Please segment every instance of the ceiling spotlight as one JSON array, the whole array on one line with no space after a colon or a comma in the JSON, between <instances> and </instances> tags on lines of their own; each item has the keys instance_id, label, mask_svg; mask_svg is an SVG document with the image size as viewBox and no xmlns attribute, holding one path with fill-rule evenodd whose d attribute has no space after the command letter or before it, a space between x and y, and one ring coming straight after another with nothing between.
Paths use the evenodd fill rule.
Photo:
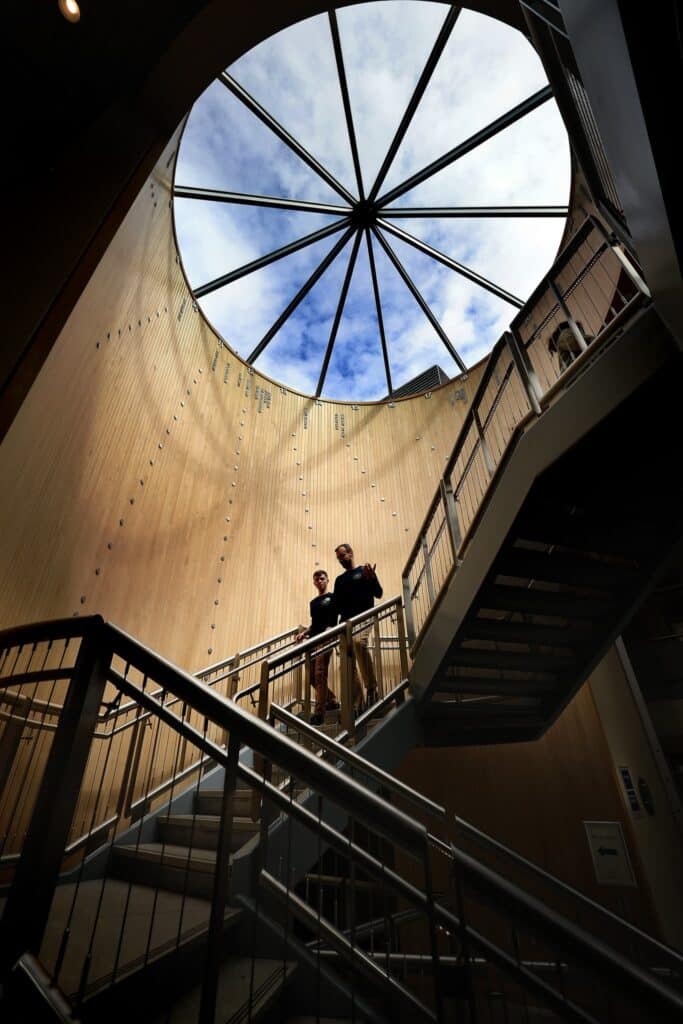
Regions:
<instances>
[{"instance_id":1,"label":"ceiling spotlight","mask_svg":"<svg viewBox=\"0 0 683 1024\"><path fill-rule=\"evenodd\" d=\"M75 0L58 0L59 9L64 18L71 23L77 23L80 19L81 13L79 3Z\"/></svg>"}]
</instances>

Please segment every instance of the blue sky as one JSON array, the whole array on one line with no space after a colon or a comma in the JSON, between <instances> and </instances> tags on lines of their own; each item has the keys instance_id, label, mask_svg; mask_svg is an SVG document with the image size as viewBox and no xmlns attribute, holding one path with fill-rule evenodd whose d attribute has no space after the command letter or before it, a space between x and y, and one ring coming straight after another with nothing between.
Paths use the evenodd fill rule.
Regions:
<instances>
[{"instance_id":1,"label":"blue sky","mask_svg":"<svg viewBox=\"0 0 683 1024\"><path fill-rule=\"evenodd\" d=\"M492 19L463 10L382 189L391 188L546 84L539 60L523 35ZM394 0L345 8L337 13L365 187L369 189L444 19L447 7L418 0ZM230 67L230 73L354 194L355 182L327 16L306 20L262 43ZM176 184L338 203L343 201L217 81L198 100L189 117L178 159ZM428 206L567 204L570 170L567 137L552 100L398 200L395 205ZM198 286L333 221L326 215L175 199L175 214L179 245L191 286ZM563 228L563 219L426 219L396 220L396 224L524 299L554 259ZM232 348L246 357L340 236L334 235L199 300L204 312ZM513 307L391 236L389 241L468 366L485 355L515 315ZM254 365L277 380L306 393L314 393L350 252L348 244ZM387 390L365 246L363 242L322 395L333 398L365 401L385 396ZM394 387L436 362L451 376L458 369L378 244L374 246Z\"/></svg>"}]
</instances>

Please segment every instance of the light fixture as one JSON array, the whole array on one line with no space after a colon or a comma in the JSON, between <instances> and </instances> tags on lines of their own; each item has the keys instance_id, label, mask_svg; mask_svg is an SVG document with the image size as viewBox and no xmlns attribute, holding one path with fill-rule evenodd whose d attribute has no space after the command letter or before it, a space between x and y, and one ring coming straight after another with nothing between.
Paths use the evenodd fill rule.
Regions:
<instances>
[{"instance_id":1,"label":"light fixture","mask_svg":"<svg viewBox=\"0 0 683 1024\"><path fill-rule=\"evenodd\" d=\"M64 18L71 23L75 23L80 20L81 14L79 3L75 0L58 0L59 9Z\"/></svg>"}]
</instances>

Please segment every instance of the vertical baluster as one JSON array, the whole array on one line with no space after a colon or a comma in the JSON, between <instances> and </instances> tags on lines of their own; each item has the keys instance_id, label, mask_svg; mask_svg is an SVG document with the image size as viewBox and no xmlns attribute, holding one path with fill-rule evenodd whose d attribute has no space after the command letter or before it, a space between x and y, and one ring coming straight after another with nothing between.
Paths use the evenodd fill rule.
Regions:
<instances>
[{"instance_id":1,"label":"vertical baluster","mask_svg":"<svg viewBox=\"0 0 683 1024\"><path fill-rule=\"evenodd\" d=\"M532 411L537 415L541 414L541 408L542 390L535 370L532 364L527 351L517 331L513 329L505 333L504 337L510 351L515 367L525 389Z\"/></svg>"},{"instance_id":2,"label":"vertical baluster","mask_svg":"<svg viewBox=\"0 0 683 1024\"><path fill-rule=\"evenodd\" d=\"M355 733L355 721L353 703L353 680L354 672L351 627L347 624L339 639L339 644L341 664L341 719L342 727L352 737Z\"/></svg>"},{"instance_id":3,"label":"vertical baluster","mask_svg":"<svg viewBox=\"0 0 683 1024\"><path fill-rule=\"evenodd\" d=\"M435 603L435 591L432 574L431 565L431 556L427 536L426 534L421 537L421 544L424 566L424 570L430 607Z\"/></svg>"},{"instance_id":4,"label":"vertical baluster","mask_svg":"<svg viewBox=\"0 0 683 1024\"><path fill-rule=\"evenodd\" d=\"M377 684L377 696L379 700L385 695L384 678L384 671L383 656L381 638L381 624L379 616L375 616L374 621L374 649L375 672Z\"/></svg>"},{"instance_id":5,"label":"vertical baluster","mask_svg":"<svg viewBox=\"0 0 683 1024\"><path fill-rule=\"evenodd\" d=\"M415 644L416 634L413 603L411 594L410 569L407 576L402 577L403 604L408 641L411 647Z\"/></svg>"},{"instance_id":6,"label":"vertical baluster","mask_svg":"<svg viewBox=\"0 0 683 1024\"><path fill-rule=\"evenodd\" d=\"M214 1024L215 1010L221 954L221 946L225 921L225 907L229 899L230 877L230 859L234 812L234 797L237 781L237 769L240 743L236 736L231 735L228 746L221 810L212 900L199 1013L199 1024Z\"/></svg>"}]
</instances>

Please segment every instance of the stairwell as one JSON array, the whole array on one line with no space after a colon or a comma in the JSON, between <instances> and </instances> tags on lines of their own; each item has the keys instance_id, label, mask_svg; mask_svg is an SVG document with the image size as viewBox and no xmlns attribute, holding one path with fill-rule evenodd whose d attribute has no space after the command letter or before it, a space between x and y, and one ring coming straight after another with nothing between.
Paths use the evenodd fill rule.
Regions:
<instances>
[{"instance_id":1,"label":"stairwell","mask_svg":"<svg viewBox=\"0 0 683 1024\"><path fill-rule=\"evenodd\" d=\"M682 958L639 933L645 952L637 964L396 809L386 797L410 798L426 815L442 812L386 775L415 743L451 745L535 739L556 719L652 585L662 564L681 540L681 487L669 461L683 439L676 411L683 366L669 336L642 292L632 292L617 317L612 312L573 364L560 367L542 389L539 366L549 367L545 335L509 335L497 346L404 573L404 605L413 666L409 666L401 602L395 599L325 635L338 656L342 722L311 728L308 691L316 643L274 637L252 661L209 667L198 682L98 618L21 628L2 635L8 783L30 778L18 744L24 727L45 729L45 750L30 772L43 772L34 805L14 801L2 863L7 893L4 917L6 1005L18 1020L29 1004L45 1019L199 1021L285 1020L299 1010L346 1020L477 1020L481 1006L498 1002L505 1019L608 1020L617 1002L621 1020L673 1019ZM352 634L371 624L380 688L376 705L354 720L352 693ZM361 916L335 917L326 889L343 885ZM433 858L447 858L451 892L433 890ZM607 1015L585 977L608 977ZM418 883L397 869L400 848L417 864ZM409 920L411 948L390 931ZM359 829L383 837L371 853ZM330 850L341 860L332 874L323 870ZM69 680L62 702L54 696L60 680ZM80 645L75 661L66 650L74 637Z\"/></svg>"}]
</instances>

